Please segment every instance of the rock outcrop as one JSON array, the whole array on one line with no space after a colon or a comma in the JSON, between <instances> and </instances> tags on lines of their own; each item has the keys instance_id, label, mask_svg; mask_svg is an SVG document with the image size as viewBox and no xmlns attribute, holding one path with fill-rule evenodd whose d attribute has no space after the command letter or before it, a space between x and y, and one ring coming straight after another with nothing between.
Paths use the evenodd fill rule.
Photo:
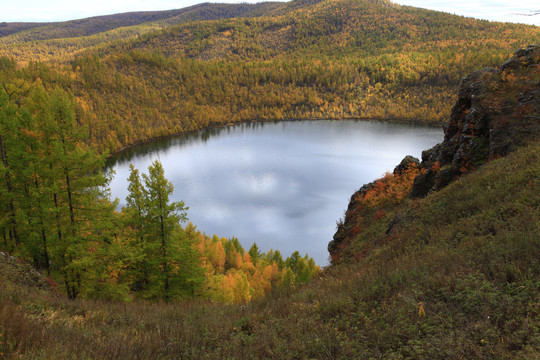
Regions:
<instances>
[{"instance_id":1,"label":"rock outcrop","mask_svg":"<svg viewBox=\"0 0 540 360\"><path fill-rule=\"evenodd\" d=\"M336 232L333 237L333 239L328 245L328 250L334 262L335 257L341 250L341 248L345 247L356 234L354 230L358 223L359 218L366 215L362 205L367 193L376 188L379 179L364 185L351 196L345 216L343 221L338 222ZM399 165L394 168L393 175L395 177L402 177L410 168L417 169L421 162L416 158L409 155L404 158ZM388 225L387 233L390 233L395 224L395 220L393 223Z\"/></svg>"},{"instance_id":2,"label":"rock outcrop","mask_svg":"<svg viewBox=\"0 0 540 360\"><path fill-rule=\"evenodd\" d=\"M540 44L517 51L513 57L497 69L484 69L473 73L463 79L458 95L458 99L451 112L449 120L444 127L445 136L443 142L422 153L422 162L408 155L394 170L394 176L399 176L413 164L420 167L409 194L410 197L423 197L446 186L453 180L493 159L506 155L520 147L539 138L540 130ZM333 262L340 257L358 235L364 223L384 219L377 214L383 214L387 209L381 207L372 209L367 218L363 203L366 195L376 187L376 181L363 186L352 195L343 221L338 222L336 232L328 247ZM398 212L387 224L386 236L390 236L400 227L401 219Z\"/></svg>"},{"instance_id":3,"label":"rock outcrop","mask_svg":"<svg viewBox=\"0 0 540 360\"><path fill-rule=\"evenodd\" d=\"M458 95L458 99L451 112L449 120L444 126L445 140L431 149L424 151L422 155L422 167L427 170L416 178L411 194L412 197L422 197L445 186L454 179L476 168L491 159L504 156L537 137L540 131L540 45L535 45L517 51L514 56L497 69L484 69L473 73L463 79Z\"/></svg>"}]
</instances>

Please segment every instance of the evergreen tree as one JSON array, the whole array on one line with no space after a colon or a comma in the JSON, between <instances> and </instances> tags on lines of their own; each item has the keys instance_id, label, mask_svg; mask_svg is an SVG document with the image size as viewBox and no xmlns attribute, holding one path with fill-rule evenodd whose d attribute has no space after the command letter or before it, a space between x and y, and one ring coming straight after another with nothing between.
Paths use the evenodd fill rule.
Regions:
<instances>
[{"instance_id":1,"label":"evergreen tree","mask_svg":"<svg viewBox=\"0 0 540 360\"><path fill-rule=\"evenodd\" d=\"M137 291L146 291L150 282L150 278L151 266L148 260L153 256L150 250L150 246L147 242L149 239L145 232L146 230L145 226L147 214L146 201L146 191L140 177L139 171L130 163L130 174L128 178L128 189L129 193L126 199L126 206L123 210L126 220L126 224L131 230L130 234L133 238L130 243L130 265L128 270L132 279L132 290Z\"/></svg>"},{"instance_id":2,"label":"evergreen tree","mask_svg":"<svg viewBox=\"0 0 540 360\"><path fill-rule=\"evenodd\" d=\"M88 137L75 110L75 103L68 93L62 90L55 90L49 95L37 80L31 84L22 79L18 85L2 83L0 90L0 140L1 174L0 195L1 205L0 224L4 237L3 247L18 256L32 259L37 267L61 276L69 298L75 298L90 285L89 279L103 276L96 272L98 261L107 261L103 257L116 232L116 226L113 220L115 204L108 200L107 178L101 172L105 154L99 155L85 143ZM99 252L102 256L98 258L93 255Z\"/></svg>"},{"instance_id":3,"label":"evergreen tree","mask_svg":"<svg viewBox=\"0 0 540 360\"><path fill-rule=\"evenodd\" d=\"M173 255L171 247L172 243L171 235L174 228L181 221L187 220L183 202L176 202L170 203L169 198L173 191L173 185L165 178L162 164L157 159L153 164L149 166L149 174L143 174L145 184L146 196L146 202L148 222L148 228L154 238L155 244L160 243L157 247L158 253L155 260L159 259L160 272L158 278L161 289L160 294L166 300L170 300L171 288L171 277L173 269L171 267L171 258Z\"/></svg>"},{"instance_id":4,"label":"evergreen tree","mask_svg":"<svg viewBox=\"0 0 540 360\"><path fill-rule=\"evenodd\" d=\"M261 253L256 243L253 243L248 252L254 265L257 265L257 263L261 256Z\"/></svg>"},{"instance_id":5,"label":"evergreen tree","mask_svg":"<svg viewBox=\"0 0 540 360\"><path fill-rule=\"evenodd\" d=\"M0 222L2 226L4 242L4 246L8 249L14 247L13 242L17 237L15 213L13 196L12 177L7 152L7 148L8 144L5 143L8 134L12 125L12 117L13 109L9 101L7 94L2 87L0 90L0 154L2 162L1 166L2 178L2 184L0 196L2 207L2 218Z\"/></svg>"},{"instance_id":6,"label":"evergreen tree","mask_svg":"<svg viewBox=\"0 0 540 360\"><path fill-rule=\"evenodd\" d=\"M187 231L178 226L174 231L171 244L172 251L171 262L171 267L173 268L171 282L171 295L174 297L191 297L199 295L203 284L205 280L203 267L201 265L201 260L198 252L194 250L197 240L195 234Z\"/></svg>"},{"instance_id":7,"label":"evergreen tree","mask_svg":"<svg viewBox=\"0 0 540 360\"><path fill-rule=\"evenodd\" d=\"M60 266L69 298L75 298L81 293L83 282L83 277L88 274L96 259L89 256L102 246L107 247L115 230L110 220L115 206L109 202L107 185L109 180L101 171L104 165L105 154L99 155L85 143L88 135L76 115L74 102L64 90L55 90L50 97L47 109L48 119L43 124L43 131L48 144L49 177L56 214L58 241L56 255L60 260Z\"/></svg>"},{"instance_id":8,"label":"evergreen tree","mask_svg":"<svg viewBox=\"0 0 540 360\"><path fill-rule=\"evenodd\" d=\"M200 260L193 248L196 234L182 229L180 223L187 221L187 208L183 201L177 202L170 202L170 196L173 191L173 186L165 177L162 164L156 160L148 169L148 174L143 174L141 179L138 170L131 166L128 181L129 194L126 199L127 204L125 210L127 218L126 223L133 231L134 237L132 244L133 254L130 266L130 272L133 279L132 289L141 292L143 297L152 298L161 298L167 301L176 298L196 295L203 280L203 271L200 264Z\"/></svg>"}]
</instances>

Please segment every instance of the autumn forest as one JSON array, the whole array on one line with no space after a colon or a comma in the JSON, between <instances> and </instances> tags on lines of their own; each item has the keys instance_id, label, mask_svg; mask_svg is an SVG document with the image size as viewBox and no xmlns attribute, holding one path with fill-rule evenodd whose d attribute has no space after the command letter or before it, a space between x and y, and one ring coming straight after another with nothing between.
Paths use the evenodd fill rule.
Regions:
<instances>
[{"instance_id":1,"label":"autumn forest","mask_svg":"<svg viewBox=\"0 0 540 360\"><path fill-rule=\"evenodd\" d=\"M367 119L437 125L447 124L462 78L475 70L502 65L519 48L540 42L540 29L535 26L484 21L401 5L385 0L296 0L284 3L232 4L203 4L177 10L120 14L58 23L2 23L0 31L0 289L0 357L27 359L40 358L425 358L486 358L518 354L531 359L538 353L538 294L538 262L522 260L539 249L527 242L537 221L538 146L532 143L511 162L494 155L481 174L465 178L466 188L477 189L473 196L453 196L448 189L415 201L408 196L418 175L443 174L451 165L421 162L382 177L351 198L350 222L338 221L338 235L347 240L331 245L331 265L323 270L307 255L260 251L256 243L244 250L238 239L205 234L189 221L189 204L169 200L174 190L161 163L156 160L147 170L131 166L124 208L109 199L109 176L103 173L106 159L132 146L157 139L238 123L296 119ZM511 71L493 88L500 102L485 101L486 107L504 115L511 98L525 99L520 116L536 119L538 65L532 75L520 70ZM449 224L478 221L458 235L453 227L440 227L429 214L436 214ZM474 201L475 195L493 186L513 197L487 196ZM494 209L474 220L485 198ZM481 245L504 233L504 245ZM518 168L508 179L500 175L505 168L526 164ZM459 238L477 241L462 250ZM432 234L452 239L445 243L432 241ZM519 237L522 251L507 244ZM457 268L451 268L449 254L453 254ZM499 261L490 266L486 258L493 256ZM516 83L527 84L526 90L513 88ZM508 219L511 228L497 225ZM481 247L478 259L470 254ZM515 187L499 183L504 178ZM502 92L511 87L511 96Z\"/></svg>"}]
</instances>

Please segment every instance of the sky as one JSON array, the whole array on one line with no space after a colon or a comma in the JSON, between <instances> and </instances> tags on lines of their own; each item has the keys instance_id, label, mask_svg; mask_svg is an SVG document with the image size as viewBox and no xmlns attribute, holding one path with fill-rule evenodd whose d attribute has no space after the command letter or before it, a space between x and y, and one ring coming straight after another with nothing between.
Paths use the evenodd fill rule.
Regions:
<instances>
[{"instance_id":1,"label":"sky","mask_svg":"<svg viewBox=\"0 0 540 360\"><path fill-rule=\"evenodd\" d=\"M35 22L63 21L84 18L93 16L135 11L166 10L182 8L203 2L203 0L83 0L0 0L0 22L12 22L16 21ZM395 3L446 12L454 14L467 16L496 21L515 22L526 23L540 26L540 14L535 16L517 15L518 14L531 14L533 10L540 11L540 5L538 0L517 0L511 1L479 0L394 0ZM210 2L230 3L247 2L257 2L259 1L231 0L206 0Z\"/></svg>"}]
</instances>

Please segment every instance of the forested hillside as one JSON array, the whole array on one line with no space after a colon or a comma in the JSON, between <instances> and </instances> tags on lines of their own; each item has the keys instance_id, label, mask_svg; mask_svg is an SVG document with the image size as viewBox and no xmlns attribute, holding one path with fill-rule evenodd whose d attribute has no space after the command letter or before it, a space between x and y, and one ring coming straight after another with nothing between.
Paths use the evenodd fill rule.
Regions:
<instances>
[{"instance_id":1,"label":"forested hillside","mask_svg":"<svg viewBox=\"0 0 540 360\"><path fill-rule=\"evenodd\" d=\"M53 26L48 39L41 40L31 35L35 29L0 38L0 53L14 60L3 60L0 70L4 79L30 85L40 81L48 90L60 86L73 94L79 108L80 122L89 128L91 142L103 150L115 151L135 143L212 126L244 121L259 121L292 118L371 118L440 124L448 115L461 77L472 70L499 63L518 48L539 41L540 30L533 26L487 22L394 4L388 1L358 0L327 1L260 4L254 7L243 5L204 5L186 10L180 15L163 20L121 27L87 36L59 38L63 27ZM81 22L64 25L82 29ZM27 63L43 59L46 63Z\"/></svg>"},{"instance_id":2,"label":"forested hillside","mask_svg":"<svg viewBox=\"0 0 540 360\"><path fill-rule=\"evenodd\" d=\"M537 359L539 351L539 179L540 54L538 46L525 47L540 41L539 27L482 21L399 5L385 0L298 0L293 2L231 5L207 4L167 12L130 13L51 24L1 24L0 50L0 359L252 358ZM246 251L237 240L204 235L189 220L188 203L169 201L173 189L159 160L144 170L131 167L125 208L108 199L108 179L101 171L108 153L143 141L231 123L297 118L369 118L445 125L445 142L423 153L422 161L407 158L393 171L356 192L329 248L333 264L322 272L313 260L296 252L285 258L278 250L261 253L255 243ZM492 65L502 66L467 75L472 71ZM525 48L503 63L518 48Z\"/></svg>"},{"instance_id":3,"label":"forested hillside","mask_svg":"<svg viewBox=\"0 0 540 360\"><path fill-rule=\"evenodd\" d=\"M102 173L106 156L90 146L88 129L81 125L81 109L76 107L74 98L61 88L48 93L38 82L30 83L18 78L0 87L0 250L30 263L48 277L49 283L70 299L93 298L128 301L135 298L169 301L193 297L230 302L243 302L262 297L273 288L301 285L321 270L313 260L296 252L284 259L278 250L262 254L255 244L246 252L237 240L202 235L194 225L188 223L188 209L183 202L170 202L173 189L160 162L156 160L144 174L132 166L128 182L129 193L124 209L117 211L117 201L110 201L108 186L109 178Z\"/></svg>"},{"instance_id":4,"label":"forested hillside","mask_svg":"<svg viewBox=\"0 0 540 360\"><path fill-rule=\"evenodd\" d=\"M230 18L259 16L279 6L279 3L266 2L257 4L212 4L206 3L175 10L147 12L134 12L92 17L84 19L53 23L0 23L0 43L6 46L3 55L11 56L15 55L21 61L32 60L36 61L45 60L62 61L70 58L76 53L87 48L140 35L146 32L192 21L225 19Z\"/></svg>"},{"instance_id":5,"label":"forested hillside","mask_svg":"<svg viewBox=\"0 0 540 360\"><path fill-rule=\"evenodd\" d=\"M166 240L181 239L195 245L196 253L164 245L173 253L163 254L155 190L170 188L156 162L143 177L132 168L129 204L122 214L125 231L115 233L99 223L100 233L86 232L85 222L71 224L68 207L54 211L54 202L13 202L32 215L31 222L19 223L20 217L4 216L2 223L12 236L2 239L15 245L14 226L34 235L27 237L29 248L41 255L41 226L54 235L59 227L71 240L73 230L88 242L69 242L71 250L86 243L88 253L78 261L70 256L77 253L66 251L64 258L73 262L64 271L77 271L88 283L81 289L95 297L127 294L121 286L130 284L139 294L151 297L164 287L166 276L174 274L176 263L189 264L195 255L203 258L203 270L214 282L204 284L219 300L244 300L246 285L252 286L251 294L267 294L242 306L203 301L148 302L136 299L131 303L74 299L59 294L58 284L17 259L0 252L0 356L7 359L123 359L130 358L163 359L193 358L202 359L306 359L538 359L540 346L540 193L539 189L540 159L540 46L524 48L502 66L473 73L462 84L447 125L443 143L424 152L422 162L407 157L391 174L364 186L351 197L351 204L331 246L332 265L321 273L312 272L310 262L296 253L283 262L277 253L260 254L255 246L243 254L236 239L205 238L189 225L175 230L167 219L165 229L175 231ZM61 141L46 142L34 126L21 132L20 142L1 137L13 152L29 146L42 152L52 148L59 161L40 163L40 167L18 166L9 171L34 174L27 181L3 168L2 180L16 179L18 199L56 191L52 183L63 183ZM47 111L57 111L69 102L64 93L36 94L22 103L26 112L17 112L17 102L6 105L7 96L0 90L2 126L13 126L10 115L17 114L31 125L35 101L45 101ZM188 276L175 278L185 286L171 283L170 295L189 290L199 282L200 268L190 266ZM10 215L9 187L2 186L4 215ZM50 253L58 259L66 249L56 242ZM411 189L418 186L426 191L411 197ZM183 204L167 204L176 208L181 219ZM300 286L276 286L268 292L267 283ZM74 208L76 216L92 207ZM105 277L94 279L98 268ZM54 123L43 122L46 131ZM50 217L40 225L40 216Z\"/></svg>"}]
</instances>

